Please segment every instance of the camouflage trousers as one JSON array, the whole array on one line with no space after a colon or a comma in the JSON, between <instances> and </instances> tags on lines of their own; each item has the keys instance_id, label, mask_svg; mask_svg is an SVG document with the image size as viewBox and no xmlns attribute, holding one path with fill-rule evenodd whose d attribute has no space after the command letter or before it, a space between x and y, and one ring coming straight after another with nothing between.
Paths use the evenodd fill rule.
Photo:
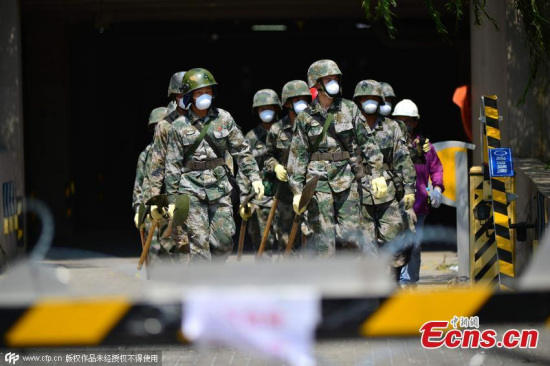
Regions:
<instances>
[{"instance_id":1,"label":"camouflage trousers","mask_svg":"<svg viewBox=\"0 0 550 366\"><path fill-rule=\"evenodd\" d=\"M292 203L290 202L278 201L277 209L273 224L276 237L277 249L281 256L284 252L288 243L290 232L292 227L295 214L292 207ZM295 239L293 244L292 253L296 255L297 251L295 248L301 248L302 235L298 234Z\"/></svg>"},{"instance_id":2,"label":"camouflage trousers","mask_svg":"<svg viewBox=\"0 0 550 366\"><path fill-rule=\"evenodd\" d=\"M305 216L305 224L302 229L306 235L306 247L308 254L321 258L327 258L335 255L337 247L345 251L359 255L361 253L362 241L361 234L362 236L359 194L357 190L357 183L353 182L351 188L339 193L334 193L316 192L309 204Z\"/></svg>"},{"instance_id":3,"label":"camouflage trousers","mask_svg":"<svg viewBox=\"0 0 550 366\"><path fill-rule=\"evenodd\" d=\"M397 276L400 272L400 268L407 264L410 259L412 250L412 245L414 238L414 223L411 231L411 225L412 219L404 208L403 201L399 203L395 200L386 203L375 205L362 205L362 213L365 225L373 237L372 243L373 247L393 254L390 269L393 276Z\"/></svg>"},{"instance_id":4,"label":"camouflage trousers","mask_svg":"<svg viewBox=\"0 0 550 366\"><path fill-rule=\"evenodd\" d=\"M190 194L190 204L188 216L183 225L183 230L189 239L191 261L204 260L220 260L225 261L230 254L233 248L233 242L232 237L236 231L235 223L233 217L233 209L230 196L225 196L213 201L204 201Z\"/></svg>"},{"instance_id":5,"label":"camouflage trousers","mask_svg":"<svg viewBox=\"0 0 550 366\"><path fill-rule=\"evenodd\" d=\"M166 263L186 263L189 259L189 245L187 237L181 228L177 228L173 227L172 233L167 233L168 237L164 238L163 236L168 226L168 220L164 219L158 222L158 224L153 235L148 255L148 260L151 265ZM152 225L152 221L146 222L145 239L146 239Z\"/></svg>"},{"instance_id":6,"label":"camouflage trousers","mask_svg":"<svg viewBox=\"0 0 550 366\"><path fill-rule=\"evenodd\" d=\"M366 229L373 239L375 239L379 245L384 243L393 241L398 235L402 234L406 227L400 207L396 200L394 200L382 204L372 205L362 205L362 213Z\"/></svg>"},{"instance_id":7,"label":"camouflage trousers","mask_svg":"<svg viewBox=\"0 0 550 366\"><path fill-rule=\"evenodd\" d=\"M254 206L255 208L253 214L248 221L247 226L247 231L252 241L252 244L255 252L258 250L264 233L271 207L258 206ZM275 240L275 233L272 225L270 229L267 241L265 247L265 254L270 256L272 252Z\"/></svg>"}]
</instances>

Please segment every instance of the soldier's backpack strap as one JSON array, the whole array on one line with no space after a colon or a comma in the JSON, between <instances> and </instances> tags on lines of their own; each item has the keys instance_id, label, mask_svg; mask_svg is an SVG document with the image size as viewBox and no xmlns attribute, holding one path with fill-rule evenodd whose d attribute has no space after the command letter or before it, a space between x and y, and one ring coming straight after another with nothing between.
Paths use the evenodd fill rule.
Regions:
<instances>
[{"instance_id":1,"label":"soldier's backpack strap","mask_svg":"<svg viewBox=\"0 0 550 366\"><path fill-rule=\"evenodd\" d=\"M191 157L205 137L207 136L207 131L209 127L210 123L206 123L201 130L199 137L196 139L194 143L190 148L185 154L184 159L184 161L187 161L189 157Z\"/></svg>"},{"instance_id":2,"label":"soldier's backpack strap","mask_svg":"<svg viewBox=\"0 0 550 366\"><path fill-rule=\"evenodd\" d=\"M328 114L324 124L322 133L318 136L310 150L310 154L317 152L318 149L321 142L330 126L332 122L333 118L332 114Z\"/></svg>"},{"instance_id":3,"label":"soldier's backpack strap","mask_svg":"<svg viewBox=\"0 0 550 366\"><path fill-rule=\"evenodd\" d=\"M171 124L173 122L178 118L180 117L180 115L177 110L176 108L174 111L173 111L164 118L164 120Z\"/></svg>"}]
</instances>

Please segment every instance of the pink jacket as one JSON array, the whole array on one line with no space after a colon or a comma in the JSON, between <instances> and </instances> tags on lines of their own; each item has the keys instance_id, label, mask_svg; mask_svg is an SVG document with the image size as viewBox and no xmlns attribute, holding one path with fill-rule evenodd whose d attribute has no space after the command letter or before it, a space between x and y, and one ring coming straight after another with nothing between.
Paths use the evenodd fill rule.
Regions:
<instances>
[{"instance_id":1,"label":"pink jacket","mask_svg":"<svg viewBox=\"0 0 550 366\"><path fill-rule=\"evenodd\" d=\"M433 187L439 186L443 192L445 188L443 184L443 167L441 162L437 155L435 149L431 143L429 143L431 149L424 155L426 159L426 164L415 164L416 176L416 187L415 202L413 208L416 214L425 214L429 213L428 198L428 193L426 189L430 177ZM413 147L416 147L416 143L413 142Z\"/></svg>"}]
</instances>

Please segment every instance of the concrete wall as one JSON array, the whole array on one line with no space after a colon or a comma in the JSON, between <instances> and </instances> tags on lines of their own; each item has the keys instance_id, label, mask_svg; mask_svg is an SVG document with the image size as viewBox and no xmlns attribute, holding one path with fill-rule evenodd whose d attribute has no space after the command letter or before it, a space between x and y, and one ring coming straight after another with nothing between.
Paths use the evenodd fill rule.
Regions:
<instances>
[{"instance_id":1,"label":"concrete wall","mask_svg":"<svg viewBox=\"0 0 550 366\"><path fill-rule=\"evenodd\" d=\"M17 0L1 0L0 5L0 163L0 183L12 181L15 187L15 196L22 197L24 193L24 172L23 127L21 102L22 98L21 61L21 46L19 20L19 8ZM16 233L12 232L8 236L0 232L0 243L4 251L0 251L0 256L7 256L12 258L16 255L17 247ZM5 258L0 258L0 269L5 262ZM0 209L0 215L3 222L4 214ZM0 203L2 203L2 196L0 196ZM23 221L20 226L25 226Z\"/></svg>"},{"instance_id":2,"label":"concrete wall","mask_svg":"<svg viewBox=\"0 0 550 366\"><path fill-rule=\"evenodd\" d=\"M511 0L487 2L487 11L495 20L500 30L496 30L491 21L485 20L481 26L474 25L473 11L471 17L472 108L472 117L475 144L480 147L479 109L481 95L496 94L499 99L499 113L504 118L501 128L502 146L511 147L515 157L526 158L536 158L546 161L550 160L550 95L543 95L541 82L536 82L523 104L518 104L528 82L529 74L529 55L523 23ZM480 164L481 154L479 148L474 154L474 164Z\"/></svg>"},{"instance_id":3,"label":"concrete wall","mask_svg":"<svg viewBox=\"0 0 550 366\"><path fill-rule=\"evenodd\" d=\"M474 165L480 165L482 160L482 148L479 118L480 96L495 93L499 99L499 113L503 118L501 125L501 142L503 147L511 147L516 163L516 185L519 198L516 205L516 222L536 223L538 219L536 208L536 198L539 191L548 198L547 191L541 191L539 184L535 184L532 178L523 172L518 158L533 158L532 164L539 166L537 180L550 180L550 171L544 169L544 164L550 160L550 95L542 93L542 85L540 76L528 93L523 104L518 103L527 85L529 77L529 52L523 23L511 0L487 2L487 11L496 21L500 30L496 30L492 23L486 19L481 27L474 25L473 11L471 17L472 107L472 115L474 142L477 146L474 156ZM529 248L536 235L535 230L529 230L527 242L518 242L516 248L517 274L520 274L528 263L530 256Z\"/></svg>"}]
</instances>

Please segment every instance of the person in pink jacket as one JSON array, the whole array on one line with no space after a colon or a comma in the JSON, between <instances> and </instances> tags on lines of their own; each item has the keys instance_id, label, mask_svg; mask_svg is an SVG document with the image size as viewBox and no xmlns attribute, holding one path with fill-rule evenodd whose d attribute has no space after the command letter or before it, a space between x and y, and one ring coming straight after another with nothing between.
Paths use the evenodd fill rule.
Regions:
<instances>
[{"instance_id":1,"label":"person in pink jacket","mask_svg":"<svg viewBox=\"0 0 550 366\"><path fill-rule=\"evenodd\" d=\"M435 208L440 206L444 189L443 180L443 167L433 146L428 139L424 139L419 130L419 120L420 116L416 104L408 99L404 99L396 105L393 114L394 118L403 122L406 126L410 139L409 147L412 160L415 166L416 174L416 185L415 202L413 207L414 213L410 216L416 216L416 222L415 224L416 234L412 250L411 258L408 264L402 268L399 280L400 286L415 286L419 279L420 264L421 262L420 251L424 222L430 210L430 205ZM432 183L433 189L429 190L427 185L430 179Z\"/></svg>"}]
</instances>

